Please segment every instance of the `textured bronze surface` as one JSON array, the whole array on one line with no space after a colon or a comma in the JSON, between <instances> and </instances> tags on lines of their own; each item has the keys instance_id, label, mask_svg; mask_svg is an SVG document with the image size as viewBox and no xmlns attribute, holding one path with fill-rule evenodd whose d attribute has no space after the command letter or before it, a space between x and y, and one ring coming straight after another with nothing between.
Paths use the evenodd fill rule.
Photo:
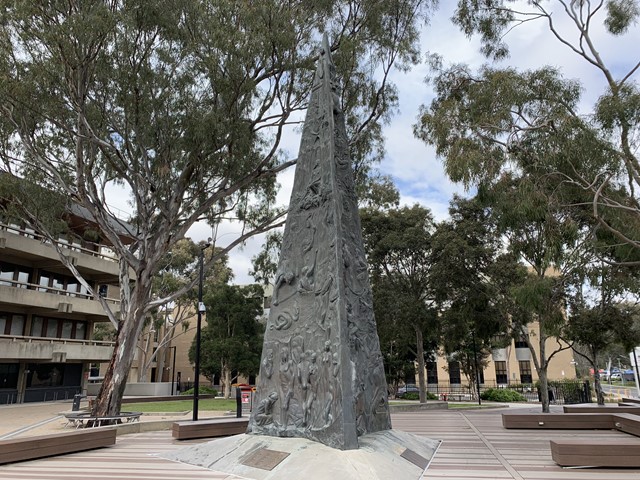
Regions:
<instances>
[{"instance_id":1,"label":"textured bronze surface","mask_svg":"<svg viewBox=\"0 0 640 480\"><path fill-rule=\"evenodd\" d=\"M266 327L257 392L257 404L249 424L249 433L286 437L303 437L340 449L358 449L358 436L391 428L388 406L387 387L373 311L372 296L364 250L344 118L340 103L328 41L325 36L304 126L269 318Z\"/></svg>"}]
</instances>

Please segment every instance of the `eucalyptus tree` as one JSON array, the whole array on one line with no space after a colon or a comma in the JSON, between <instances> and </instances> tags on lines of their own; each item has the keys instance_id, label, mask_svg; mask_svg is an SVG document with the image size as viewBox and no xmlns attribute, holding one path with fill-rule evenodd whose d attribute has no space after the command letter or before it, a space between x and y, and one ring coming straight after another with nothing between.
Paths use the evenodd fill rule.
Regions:
<instances>
[{"instance_id":1,"label":"eucalyptus tree","mask_svg":"<svg viewBox=\"0 0 640 480\"><path fill-rule=\"evenodd\" d=\"M461 370L475 387L477 381L478 369L485 366L492 349L501 347L510 337L510 325L518 316L517 307L511 294L512 289L522 284L526 273L516 256L506 252L502 244L502 237L491 211L476 198L466 199L457 196L451 201L449 211L450 219L439 224L432 238L431 267L430 283L435 293L441 319L442 346L449 357L459 362Z\"/></svg>"},{"instance_id":2,"label":"eucalyptus tree","mask_svg":"<svg viewBox=\"0 0 640 480\"><path fill-rule=\"evenodd\" d=\"M361 222L372 287L374 294L374 306L379 332L393 331L398 337L381 337L381 347L385 348L394 341L407 344L407 337L413 336L418 373L420 394L420 402L426 402L425 358L435 352L438 344L439 324L434 293L430 281L432 240L435 224L431 211L421 206L415 205L386 211L364 209L361 213Z\"/></svg>"},{"instance_id":3,"label":"eucalyptus tree","mask_svg":"<svg viewBox=\"0 0 640 480\"><path fill-rule=\"evenodd\" d=\"M201 373L210 378L217 376L221 379L225 397L230 399L233 372L249 377L259 374L262 349L264 327L259 320L263 310L263 289L258 285L240 286L220 284L208 286L202 300L207 308L207 322L202 332L201 361ZM195 363L195 338L189 350L189 361Z\"/></svg>"},{"instance_id":4,"label":"eucalyptus tree","mask_svg":"<svg viewBox=\"0 0 640 480\"><path fill-rule=\"evenodd\" d=\"M594 385L598 403L604 405L604 398L599 371L605 353L615 345L620 345L625 352L633 350L640 340L640 331L634 319L639 284L636 272L629 272L628 267L602 262L595 262L576 274L574 282L575 293L571 298L568 305L568 322L564 334L568 340L574 342L574 351L585 359L594 372Z\"/></svg>"},{"instance_id":5,"label":"eucalyptus tree","mask_svg":"<svg viewBox=\"0 0 640 480\"><path fill-rule=\"evenodd\" d=\"M638 83L640 56L630 45L639 32L640 4L637 0L618 0L582 1L560 0L554 2L503 0L488 3L471 0L459 0L453 20L467 36L480 35L483 54L492 59L501 59L509 55L509 44L518 41L511 33L526 24L541 22L549 36L557 42L558 52L566 52L583 61L600 80L589 85L565 78L562 68L545 67L525 72L510 68L486 67L475 73L463 65L445 69L438 66L435 73L436 101L424 108L415 132L427 142L433 143L445 160L445 167L451 178L470 184L480 183L494 177L503 169L514 167L514 156L537 140L545 141L547 147L529 158L556 178L562 188L574 189L583 193L574 205L587 211L598 227L595 232L605 256L614 254L616 262L636 264L640 261L640 205L637 192L640 185L640 164L637 153L640 128L640 90ZM606 50L626 53L618 58L608 58ZM594 101L590 106L582 94L586 89ZM549 62L559 63L550 55Z\"/></svg>"},{"instance_id":6,"label":"eucalyptus tree","mask_svg":"<svg viewBox=\"0 0 640 480\"><path fill-rule=\"evenodd\" d=\"M44 186L60 195L71 205L83 206L95 220L104 242L109 243L120 259L120 303L118 312L98 298L118 332L112 358L93 412L105 416L117 414L138 338L149 312L181 296L195 281L163 298L152 298L153 278L160 270L164 256L196 221L205 220L214 225L229 216L241 223L239 236L207 261L207 266L250 236L278 225L278 213L273 211L277 173L296 163L280 149L282 138L298 121L308 99L322 30L329 33L338 74L340 105L346 113L354 161L364 174L369 161L381 157L381 125L389 118L397 102L396 90L389 77L394 68L409 68L419 60L419 30L432 5L424 0L229 1L175 0L43 1L17 0L0 6L0 155L2 171ZM110 187L122 187L129 196L133 220L128 224L118 221L108 205ZM38 212L19 196L13 198L25 218L38 224ZM91 288L60 250L61 260L85 287ZM37 225L47 234L44 222Z\"/></svg>"}]
</instances>

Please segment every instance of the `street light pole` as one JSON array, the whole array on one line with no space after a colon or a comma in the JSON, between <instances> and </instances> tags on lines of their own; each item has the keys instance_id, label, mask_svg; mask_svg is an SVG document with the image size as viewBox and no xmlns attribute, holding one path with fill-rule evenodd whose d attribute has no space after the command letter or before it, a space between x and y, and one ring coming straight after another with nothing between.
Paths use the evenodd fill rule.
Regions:
<instances>
[{"instance_id":1,"label":"street light pole","mask_svg":"<svg viewBox=\"0 0 640 480\"><path fill-rule=\"evenodd\" d=\"M172 346L168 349L173 350L172 355L172 380L171 393L172 397L174 395L175 381L175 371L176 355L176 351L177 347L176 346Z\"/></svg>"},{"instance_id":2,"label":"street light pole","mask_svg":"<svg viewBox=\"0 0 640 480\"><path fill-rule=\"evenodd\" d=\"M199 388L200 364L201 336L201 327L202 315L206 310L202 301L203 293L203 283L204 277L203 268L204 250L212 244L207 243L200 249L199 258L199 275L198 298L197 316L196 337L195 366L195 372L193 402L193 415L192 420L197 422L198 418Z\"/></svg>"}]
</instances>

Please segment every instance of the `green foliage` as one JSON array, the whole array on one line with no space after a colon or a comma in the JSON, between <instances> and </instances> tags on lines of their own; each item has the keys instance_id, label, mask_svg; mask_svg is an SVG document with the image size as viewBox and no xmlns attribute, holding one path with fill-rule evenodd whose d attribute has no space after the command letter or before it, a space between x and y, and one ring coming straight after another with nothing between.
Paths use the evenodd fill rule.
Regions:
<instances>
[{"instance_id":1,"label":"green foliage","mask_svg":"<svg viewBox=\"0 0 640 480\"><path fill-rule=\"evenodd\" d=\"M188 0L108 2L14 1L0 5L0 151L1 171L32 180L84 209L95 218L101 235L121 260L120 290L130 303L121 309L121 317L107 310L112 323L118 324L123 349L114 353L113 363L128 372L136 350L135 341L123 341L139 335L146 317L162 305L179 297L189 288L170 289L172 298L152 298L153 276L161 272L167 256L194 223L206 219L213 227L226 218L239 220L241 233L226 250L277 225L281 212L273 208L277 189L276 174L295 163L281 148L283 133L308 103L321 34L327 31L334 51L341 106L346 115L352 157L362 175L369 175L369 166L383 155L382 127L397 106L397 93L390 76L395 67L406 69L419 62L419 30L433 3L423 0L221 1ZM133 211L129 224L116 221L109 207L109 192L114 185L125 191ZM101 411L117 414L121 396L104 393L96 401ZM123 392L124 375L105 376L114 383L103 392ZM32 209L30 220L43 215Z\"/></svg>"},{"instance_id":2,"label":"green foliage","mask_svg":"<svg viewBox=\"0 0 640 480\"><path fill-rule=\"evenodd\" d=\"M410 393L406 393L403 397L404 400L419 400L419 394L416 392L408 392ZM427 400L438 400L437 396L431 392L426 391L426 396Z\"/></svg>"},{"instance_id":3,"label":"green foliage","mask_svg":"<svg viewBox=\"0 0 640 480\"><path fill-rule=\"evenodd\" d=\"M431 249L431 238L435 225L430 211L418 205L387 210L361 209L361 220L365 249L370 269L375 313L381 347L390 383L395 383L399 380L409 378L415 360L421 361L422 351L432 352L438 344L438 319L434 307L434 297L429 280Z\"/></svg>"},{"instance_id":4,"label":"green foliage","mask_svg":"<svg viewBox=\"0 0 640 480\"><path fill-rule=\"evenodd\" d=\"M509 323L515 311L511 291L515 285L520 285L525 277L524 269L516 260L515 256L503 254L500 234L490 209L485 208L478 199L466 200L455 196L450 205L451 219L438 225L432 239L433 248L431 261L430 282L440 306L442 345L452 361L458 361L464 374L475 384L476 362L481 369L485 364L492 348L496 348L495 339L506 337L509 333Z\"/></svg>"},{"instance_id":5,"label":"green foliage","mask_svg":"<svg viewBox=\"0 0 640 480\"><path fill-rule=\"evenodd\" d=\"M416 135L435 146L450 177L467 185L478 185L480 190L493 185L509 173L517 177L528 177L534 195L529 197L521 184L521 203L515 195L511 206L516 216L523 213L531 219L536 211L542 222L542 206L546 203L565 206L563 213L552 208L543 223L556 230L555 222L565 224L569 214L577 223L572 230L591 229L590 239L598 248L598 254L613 256L613 261L637 264L640 260L640 243L636 240L640 231L640 210L637 199L640 175L640 162L637 155L640 126L640 99L637 82L638 55L634 53L608 66L598 44L613 41L600 34L605 30L616 36L637 34L636 24L640 14L640 3L636 0L610 0L601 3L581 2L519 2L515 0L499 0L487 3L474 0L460 0L453 20L469 36L479 34L483 53L491 58L507 56L508 52L507 40L518 38L508 33L522 25L537 21L544 22L549 37L584 61L600 75L606 87L603 92L589 92L588 98L599 98L590 110L580 98L585 86L577 81L567 79L559 70L547 67L532 71L483 67L475 74L462 64L443 69L440 62L433 62L436 97L429 107L422 107L420 121L415 127ZM564 235L572 233L570 228L556 237L558 242L547 245L547 260L552 261L563 248ZM519 211L518 205L526 205L524 212Z\"/></svg>"},{"instance_id":6,"label":"green foliage","mask_svg":"<svg viewBox=\"0 0 640 480\"><path fill-rule=\"evenodd\" d=\"M607 16L604 23L610 33L617 35L621 35L627 32L630 26L638 21L638 17L640 17L640 7L637 1L631 0L610 0L606 2Z\"/></svg>"},{"instance_id":7,"label":"green foliage","mask_svg":"<svg viewBox=\"0 0 640 480\"><path fill-rule=\"evenodd\" d=\"M103 341L115 341L116 337L116 331L114 327L110 323L106 322L100 322L94 324L94 328L92 336L92 340Z\"/></svg>"},{"instance_id":8,"label":"green foliage","mask_svg":"<svg viewBox=\"0 0 640 480\"><path fill-rule=\"evenodd\" d=\"M504 388L500 389L495 388L491 388L484 391L481 395L481 399L484 400L498 402L525 402L526 398L519 393L513 390Z\"/></svg>"},{"instance_id":9,"label":"green foliage","mask_svg":"<svg viewBox=\"0 0 640 480\"><path fill-rule=\"evenodd\" d=\"M198 392L202 395L212 395L216 396L218 395L218 391L216 389L206 386L199 386ZM194 388L191 388L183 392L181 392L181 395L193 395L195 390Z\"/></svg>"},{"instance_id":10,"label":"green foliage","mask_svg":"<svg viewBox=\"0 0 640 480\"><path fill-rule=\"evenodd\" d=\"M203 375L211 379L215 375L221 376L224 369L248 376L258 374L262 345L263 326L258 320L263 311L263 290L259 285L244 286L218 285L207 289L203 297L207 310L206 314L207 326L202 330L200 367ZM195 353L195 339L189 351L189 359L193 364Z\"/></svg>"}]
</instances>

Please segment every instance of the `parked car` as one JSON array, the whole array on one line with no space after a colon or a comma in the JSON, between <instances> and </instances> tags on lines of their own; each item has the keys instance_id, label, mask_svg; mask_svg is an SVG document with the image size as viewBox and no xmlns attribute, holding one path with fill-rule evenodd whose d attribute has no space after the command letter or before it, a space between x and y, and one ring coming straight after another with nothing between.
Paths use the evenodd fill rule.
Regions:
<instances>
[{"instance_id":1,"label":"parked car","mask_svg":"<svg viewBox=\"0 0 640 480\"><path fill-rule=\"evenodd\" d=\"M414 384L408 384L399 388L398 389L396 395L397 398L404 398L405 395L409 393L419 393L419 388Z\"/></svg>"},{"instance_id":2,"label":"parked car","mask_svg":"<svg viewBox=\"0 0 640 480\"><path fill-rule=\"evenodd\" d=\"M620 380L622 379L621 373L617 372L610 374L609 378L611 381Z\"/></svg>"}]
</instances>

